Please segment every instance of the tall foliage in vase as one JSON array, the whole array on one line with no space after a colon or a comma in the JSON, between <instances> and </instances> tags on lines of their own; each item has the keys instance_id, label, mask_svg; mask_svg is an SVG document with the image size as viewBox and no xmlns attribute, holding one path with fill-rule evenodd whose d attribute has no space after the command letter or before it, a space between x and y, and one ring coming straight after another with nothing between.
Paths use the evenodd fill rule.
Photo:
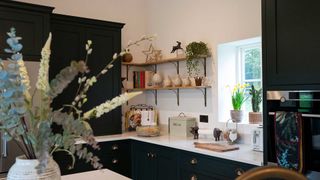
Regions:
<instances>
[{"instance_id":1,"label":"tall foliage in vase","mask_svg":"<svg viewBox=\"0 0 320 180\"><path fill-rule=\"evenodd\" d=\"M12 56L7 59L9 65L5 66L4 61L0 58L0 131L5 135L4 139L15 141L23 152L27 159L39 159L39 172L43 171L46 167L49 156L54 152L61 151L65 151L75 159L75 155L80 159L84 159L92 164L93 167L98 169L102 167L98 157L81 144L76 144L77 140L82 139L94 149L99 149L99 146L93 135L93 131L89 123L90 119L99 117L104 114L123 104L130 99L138 95L142 92L126 93L105 102L97 106L86 112L82 112L82 106L89 100L86 94L97 81L113 67L113 62L125 54L125 51L114 54L111 61L96 75L91 77L87 77L88 68L86 64L93 50L91 47L93 42L88 39L85 49L87 53L86 57L84 61L72 61L70 65L61 70L54 79L49 82L48 73L49 69L51 36L50 34L47 41L42 49L40 65L35 91L30 94L30 82L27 70L24 64L23 57L20 52L24 46L19 42L22 38L17 36L14 27L6 34L10 37L6 41L10 48L4 50ZM74 78L79 75L78 88L74 100L55 111L50 107L52 100L62 92ZM134 45L138 45L144 41L150 41L155 37L151 36L143 36L139 40L129 43L126 49ZM53 133L51 127L53 123L61 125L62 129L62 133ZM35 106L33 100L36 93L40 95L40 106Z\"/></svg>"}]
</instances>

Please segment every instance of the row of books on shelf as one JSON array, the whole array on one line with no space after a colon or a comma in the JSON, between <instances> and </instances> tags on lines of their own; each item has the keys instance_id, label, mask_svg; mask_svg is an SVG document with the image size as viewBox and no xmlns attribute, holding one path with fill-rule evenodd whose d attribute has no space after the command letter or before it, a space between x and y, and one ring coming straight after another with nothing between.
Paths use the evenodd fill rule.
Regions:
<instances>
[{"instance_id":1,"label":"row of books on shelf","mask_svg":"<svg viewBox=\"0 0 320 180\"><path fill-rule=\"evenodd\" d=\"M133 71L133 87L136 88L148 88L152 87L152 78L154 74L154 72L152 71Z\"/></svg>"}]
</instances>

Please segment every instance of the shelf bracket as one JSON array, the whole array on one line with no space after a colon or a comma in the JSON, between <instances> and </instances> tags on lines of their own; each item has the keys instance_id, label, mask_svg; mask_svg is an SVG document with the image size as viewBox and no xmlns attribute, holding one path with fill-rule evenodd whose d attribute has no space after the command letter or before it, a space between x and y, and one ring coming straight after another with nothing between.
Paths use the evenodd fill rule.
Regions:
<instances>
[{"instance_id":1,"label":"shelf bracket","mask_svg":"<svg viewBox=\"0 0 320 180\"><path fill-rule=\"evenodd\" d=\"M207 74L207 64L206 66L207 62L206 64L207 59L208 58L204 57L202 62L204 69L204 75L206 78Z\"/></svg>"},{"instance_id":2,"label":"shelf bracket","mask_svg":"<svg viewBox=\"0 0 320 180\"><path fill-rule=\"evenodd\" d=\"M204 89L200 88L202 89L197 89L200 90L202 92L204 99L204 106L207 107L207 88L202 88Z\"/></svg>"},{"instance_id":3,"label":"shelf bracket","mask_svg":"<svg viewBox=\"0 0 320 180\"><path fill-rule=\"evenodd\" d=\"M180 95L180 89L170 89L176 94L177 102L178 107L180 104L180 98L179 93Z\"/></svg>"},{"instance_id":4,"label":"shelf bracket","mask_svg":"<svg viewBox=\"0 0 320 180\"><path fill-rule=\"evenodd\" d=\"M172 62L171 61L172 65L173 63L176 68L176 71L178 75L179 73L179 61L175 61L177 62Z\"/></svg>"},{"instance_id":5,"label":"shelf bracket","mask_svg":"<svg viewBox=\"0 0 320 180\"><path fill-rule=\"evenodd\" d=\"M156 106L157 104L157 90L153 90L151 91L154 95L155 101Z\"/></svg>"}]
</instances>

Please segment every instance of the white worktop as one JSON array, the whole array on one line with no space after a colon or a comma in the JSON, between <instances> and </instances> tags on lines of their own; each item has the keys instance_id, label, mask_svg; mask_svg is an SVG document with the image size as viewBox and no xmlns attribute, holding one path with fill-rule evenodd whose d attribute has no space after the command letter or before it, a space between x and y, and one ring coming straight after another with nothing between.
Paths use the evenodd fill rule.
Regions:
<instances>
[{"instance_id":1,"label":"white worktop","mask_svg":"<svg viewBox=\"0 0 320 180\"><path fill-rule=\"evenodd\" d=\"M194 146L193 142L209 142L214 143L214 140L205 139L201 139L195 140L192 138L176 137L168 135L161 135L157 137L141 137L137 136L135 132L131 132L129 133L125 133L117 135L99 136L96 137L96 140L99 142L130 139L145 142L168 147L197 153L216 157L226 159L232 160L245 163L254 165L261 166L263 159L263 153L259 152L253 151L250 145L240 144L236 144L236 146L239 146L239 150L232 151L226 152L217 152L196 148ZM227 143L222 141L221 141L218 143ZM81 143L81 141L78 142Z\"/></svg>"},{"instance_id":2,"label":"white worktop","mask_svg":"<svg viewBox=\"0 0 320 180\"><path fill-rule=\"evenodd\" d=\"M61 176L61 180L90 180L91 177L92 179L93 180L130 180L130 179L126 177L112 171L107 169L102 169L104 170L97 170L80 173L73 174Z\"/></svg>"}]
</instances>

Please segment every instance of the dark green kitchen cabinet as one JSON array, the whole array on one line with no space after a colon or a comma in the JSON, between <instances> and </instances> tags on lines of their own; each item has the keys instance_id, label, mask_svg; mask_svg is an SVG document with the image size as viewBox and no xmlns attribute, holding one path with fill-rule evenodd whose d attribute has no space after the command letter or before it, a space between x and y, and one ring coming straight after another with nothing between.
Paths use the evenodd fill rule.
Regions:
<instances>
[{"instance_id":1,"label":"dark green kitchen cabinet","mask_svg":"<svg viewBox=\"0 0 320 180\"><path fill-rule=\"evenodd\" d=\"M51 14L51 21L52 43L52 51L50 65L50 79L52 79L65 67L70 65L71 61L75 61L84 60L86 56L85 44L87 43L87 40L92 40L92 46L93 50L87 62L90 71L86 76L89 78L98 74L112 59L113 54L121 51L121 30L124 24L90 19L63 15L55 14ZM113 68L105 74L101 76L96 84L93 85L87 93L87 97L88 101L84 104L81 110L85 112L104 102L113 98L121 94L121 61L115 61ZM89 121L95 135L98 136L100 135L121 134L121 106L98 118L94 118ZM76 77L63 92L53 100L52 107L54 109L59 109L66 104L71 104L75 97L78 88L77 77ZM59 132L59 127L54 127L55 132Z\"/></svg>"},{"instance_id":2,"label":"dark green kitchen cabinet","mask_svg":"<svg viewBox=\"0 0 320 180\"><path fill-rule=\"evenodd\" d=\"M255 167L254 165L223 159L195 153L184 151L181 150L179 154L179 165L180 179L183 180L189 179L194 180L229 180L234 179L241 174L246 171L250 169Z\"/></svg>"},{"instance_id":3,"label":"dark green kitchen cabinet","mask_svg":"<svg viewBox=\"0 0 320 180\"><path fill-rule=\"evenodd\" d=\"M264 89L269 90L312 90L320 88L320 80L319 75L320 63L319 59L320 55L320 21L319 23L320 13L319 9L320 5L320 0L310 0L306 1L302 0L262 0L262 35L263 59Z\"/></svg>"},{"instance_id":4,"label":"dark green kitchen cabinet","mask_svg":"<svg viewBox=\"0 0 320 180\"><path fill-rule=\"evenodd\" d=\"M99 143L100 150L94 150L86 145L83 145L88 148L90 152L92 152L99 157L100 161L103 165L103 168L106 168L123 175L127 177L131 178L131 140L120 140L118 141L113 141L103 142ZM86 163L85 160L81 160L77 159L75 165L73 169L69 169L71 164L72 160L70 156L64 152L58 152L54 154L54 158L59 165L62 175L70 174L94 170L90 163Z\"/></svg>"},{"instance_id":5,"label":"dark green kitchen cabinet","mask_svg":"<svg viewBox=\"0 0 320 180\"><path fill-rule=\"evenodd\" d=\"M171 148L169 148L152 144L135 141L133 141L132 152L133 179L138 180L178 180L178 150Z\"/></svg>"},{"instance_id":6,"label":"dark green kitchen cabinet","mask_svg":"<svg viewBox=\"0 0 320 180\"><path fill-rule=\"evenodd\" d=\"M41 54L41 50L48 35L50 31L50 15L52 12L53 8L49 7L18 2L12 1L0 1L0 57L8 57L8 54L4 53L3 49L8 46L6 43L7 35L7 31L8 33L13 26L17 32L17 36L22 37L21 43L23 44L22 52L25 60L30 61L40 61Z\"/></svg>"}]
</instances>

